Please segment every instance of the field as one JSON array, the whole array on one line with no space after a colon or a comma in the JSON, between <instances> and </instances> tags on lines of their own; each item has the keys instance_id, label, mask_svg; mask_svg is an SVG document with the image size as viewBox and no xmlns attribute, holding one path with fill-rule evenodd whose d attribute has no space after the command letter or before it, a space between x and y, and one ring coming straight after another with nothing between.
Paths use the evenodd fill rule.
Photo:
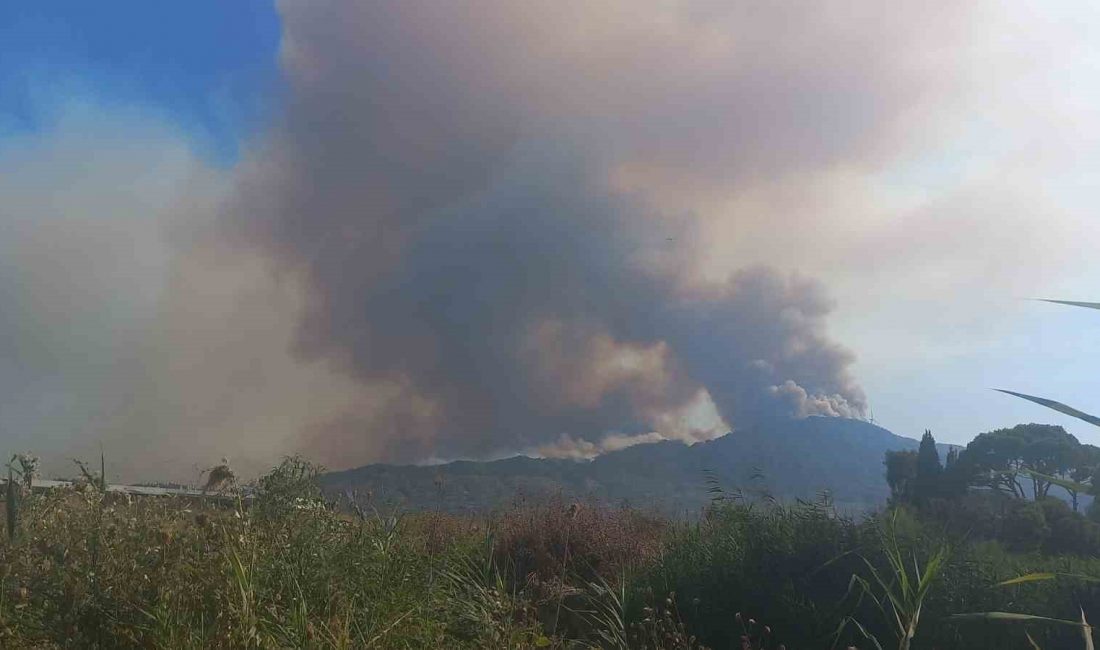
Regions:
<instances>
[{"instance_id":1,"label":"field","mask_svg":"<svg viewBox=\"0 0 1100 650\"><path fill-rule=\"evenodd\" d=\"M1028 648L1027 634L1042 648L1083 648L1082 627L1070 623L973 621L948 617L967 612L1008 611L1080 621L1080 607L1090 616L1100 616L1100 591L1084 580L1050 580L996 587L998 582L1034 571L1100 576L1100 560L1009 552L994 542L971 542L934 529L903 508L855 521L836 514L828 504L748 504L719 494L704 518L694 522L671 521L637 511L555 499L519 504L489 517L386 513L324 501L314 482L315 468L292 458L258 482L256 497L249 505L163 497L135 498L101 492L94 484L22 495L14 514L12 535L0 548L0 647L23 648L713 648L908 648L896 622L913 621L912 648Z\"/></svg>"}]
</instances>

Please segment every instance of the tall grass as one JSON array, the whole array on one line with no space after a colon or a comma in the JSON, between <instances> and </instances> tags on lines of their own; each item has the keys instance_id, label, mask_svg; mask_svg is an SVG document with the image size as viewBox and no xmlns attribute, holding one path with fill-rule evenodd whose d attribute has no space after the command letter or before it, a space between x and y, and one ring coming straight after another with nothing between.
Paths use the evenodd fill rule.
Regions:
<instances>
[{"instance_id":1,"label":"tall grass","mask_svg":"<svg viewBox=\"0 0 1100 650\"><path fill-rule=\"evenodd\" d=\"M739 500L716 503L699 522L664 521L635 511L550 499L486 517L346 511L327 503L312 480L318 469L298 459L290 459L257 484L253 502L130 497L100 490L98 482L38 493L7 512L18 520L19 535L0 544L0 648L26 648L600 648L667 650L860 647L895 637L915 648L1002 648L1021 640L1025 631L1043 648L1059 648L1080 640L1078 627L1031 624L1024 630L948 618L962 611L1025 611L1037 616L1074 620L1080 603L1090 619L1100 605L1096 584L1065 580L1034 580L994 587L1014 576L1037 573L1100 575L1100 560L1011 554L995 544L954 540L949 563L930 551L946 541L905 511L858 521L838 514L826 503L756 505ZM851 625L836 636L839 621L859 620L867 638ZM850 589L855 575L867 589L863 596Z\"/></svg>"},{"instance_id":2,"label":"tall grass","mask_svg":"<svg viewBox=\"0 0 1100 650\"><path fill-rule=\"evenodd\" d=\"M253 508L174 498L129 498L88 487L43 492L18 513L22 534L0 548L3 600L0 604L0 647L234 648L492 647L499 628L516 629L511 610L475 625L466 615L466 607L489 607L490 595L435 577L486 553L473 535L458 536L443 552L428 553L422 529L401 518L362 518L347 516L327 506L315 491L296 494L277 475L257 497ZM302 468L283 467L278 471L284 478Z\"/></svg>"},{"instance_id":3,"label":"tall grass","mask_svg":"<svg viewBox=\"0 0 1100 650\"><path fill-rule=\"evenodd\" d=\"M15 482L13 469L9 463L8 469L7 482L5 487L6 525L6 530L9 543L14 543L17 531L19 516L18 487Z\"/></svg>"},{"instance_id":4,"label":"tall grass","mask_svg":"<svg viewBox=\"0 0 1100 650\"><path fill-rule=\"evenodd\" d=\"M851 585L858 588L859 596L869 599L896 640L898 650L909 650L917 631L924 605L945 567L949 554L947 545L941 544L923 563L914 551L902 549L897 530L897 511L882 523L879 549L887 567L883 569L876 566L876 562L865 556L859 556L866 568L865 575L853 574ZM866 627L855 618L849 615L838 629L838 638L848 623L854 625L877 650L883 650L884 646L876 636L867 632Z\"/></svg>"}]
</instances>

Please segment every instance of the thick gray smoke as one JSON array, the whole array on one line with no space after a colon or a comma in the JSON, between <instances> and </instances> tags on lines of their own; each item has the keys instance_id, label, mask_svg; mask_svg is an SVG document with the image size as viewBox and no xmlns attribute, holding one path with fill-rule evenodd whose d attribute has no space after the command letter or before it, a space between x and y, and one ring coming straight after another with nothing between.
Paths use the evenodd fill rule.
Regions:
<instances>
[{"instance_id":1,"label":"thick gray smoke","mask_svg":"<svg viewBox=\"0 0 1100 650\"><path fill-rule=\"evenodd\" d=\"M992 367L1010 377L1006 351L1047 331L1049 316L1006 305L1009 296L1088 296L1095 269L1091 159L1096 155L1095 85L1087 83L1098 15L1086 7L1040 16L1032 8L979 0L912 3L582 0L289 0L280 4L285 95L238 165L211 166L161 110L52 84L60 122L36 134L3 139L0 149L0 438L9 450L41 453L47 475L72 473L71 458L106 457L111 478L190 481L224 455L247 477L297 450L337 468L386 459L427 459L527 451L581 457L661 438L702 439L769 414L859 414L864 401L849 372L851 358L826 335L826 319L860 350L863 378L894 398L875 410L899 432L917 421L961 436L1031 415L977 389ZM805 277L824 280L843 308L833 317L823 290ZM1066 400L1081 382L1065 377Z\"/></svg>"},{"instance_id":2,"label":"thick gray smoke","mask_svg":"<svg viewBox=\"0 0 1100 650\"><path fill-rule=\"evenodd\" d=\"M705 215L671 211L668 198L690 186L735 185L849 153L854 139L888 130L874 112L894 109L868 100L893 72L886 63L866 60L863 48L898 34L877 32L850 34L825 11L810 17L791 10L694 7L655 13L654 22L630 23L631 3L308 3L285 3L284 65L290 85L288 114L267 145L247 163L225 217L237 241L274 257L282 271L304 278L308 296L294 351L302 360L324 360L372 390L387 391L393 399L335 417L309 432L303 448L336 465L379 457L400 460L487 454L542 446L566 435L586 438L652 432L684 438L711 434L685 423L709 399L725 423L736 426L770 415L861 415L865 396L847 370L853 356L826 336L824 326L831 304L811 281L754 265L718 282L700 278L694 260ZM783 31L781 44L757 42L762 23ZM806 57L815 47L826 48L816 60Z\"/></svg>"}]
</instances>

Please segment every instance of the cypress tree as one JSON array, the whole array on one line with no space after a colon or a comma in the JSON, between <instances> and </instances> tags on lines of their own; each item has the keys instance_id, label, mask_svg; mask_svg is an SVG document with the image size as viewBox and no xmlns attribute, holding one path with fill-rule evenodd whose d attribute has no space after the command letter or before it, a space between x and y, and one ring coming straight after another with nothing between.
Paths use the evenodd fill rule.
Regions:
<instances>
[{"instance_id":1,"label":"cypress tree","mask_svg":"<svg viewBox=\"0 0 1100 650\"><path fill-rule=\"evenodd\" d=\"M918 451L917 463L916 498L920 501L936 496L939 491L939 482L943 469L941 465L934 437L927 429L922 437Z\"/></svg>"}]
</instances>

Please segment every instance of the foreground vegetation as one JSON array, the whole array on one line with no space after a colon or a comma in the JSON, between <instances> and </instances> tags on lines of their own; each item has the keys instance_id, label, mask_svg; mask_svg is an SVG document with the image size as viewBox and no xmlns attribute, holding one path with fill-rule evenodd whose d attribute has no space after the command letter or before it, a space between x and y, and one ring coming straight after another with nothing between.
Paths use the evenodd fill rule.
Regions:
<instances>
[{"instance_id":1,"label":"foreground vegetation","mask_svg":"<svg viewBox=\"0 0 1100 650\"><path fill-rule=\"evenodd\" d=\"M695 522L672 522L635 511L553 499L519 504L497 516L476 519L428 513L401 515L324 501L314 482L316 469L293 458L256 483L254 499L215 502L166 497L132 499L105 492L101 482L37 493L24 492L7 506L14 528L0 550L0 647L27 648L665 648L1025 648L1028 636L1042 648L1083 647L1080 611L1100 617L1100 592L1091 581L1070 578L997 584L1035 571L1070 576L1100 576L1100 560L1081 555L1016 552L997 541L959 535L920 507L908 504L859 520L838 515L827 501L789 505L748 503L718 491L704 518ZM953 616L970 612L1018 612L1068 621L1058 624L1039 619L1001 624Z\"/></svg>"}]
</instances>

